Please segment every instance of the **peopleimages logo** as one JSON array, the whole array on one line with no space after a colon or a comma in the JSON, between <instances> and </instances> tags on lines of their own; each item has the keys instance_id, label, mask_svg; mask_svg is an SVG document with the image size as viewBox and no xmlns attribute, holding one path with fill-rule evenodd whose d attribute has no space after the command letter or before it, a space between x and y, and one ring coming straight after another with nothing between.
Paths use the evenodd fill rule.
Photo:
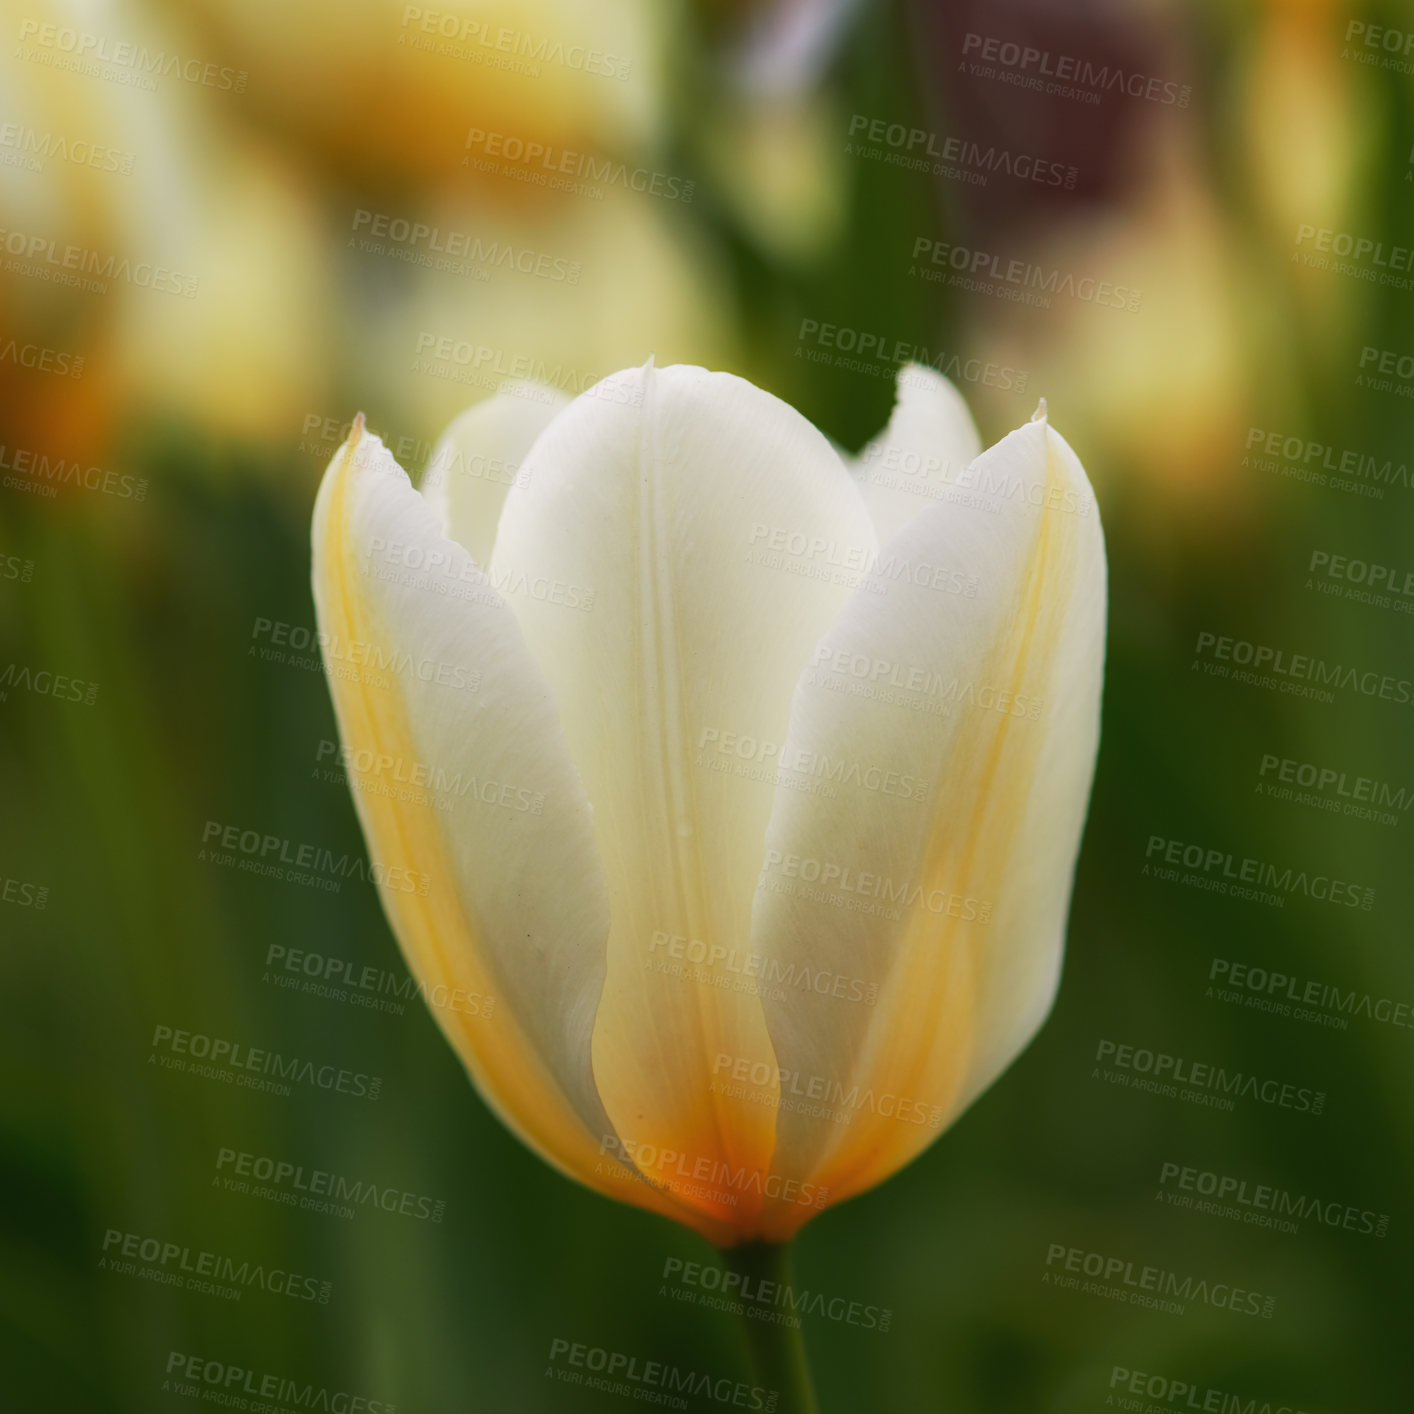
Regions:
<instances>
[{"instance_id":1,"label":"peopleimages logo","mask_svg":"<svg viewBox=\"0 0 1414 1414\"><path fill-rule=\"evenodd\" d=\"M1254 685L1275 686L1299 696L1314 696L1323 701L1333 701L1332 688L1408 706L1414 704L1414 685L1409 678L1333 663L1305 654L1292 654L1282 648L1200 630L1196 640L1194 666L1213 676L1224 677Z\"/></svg>"},{"instance_id":2,"label":"peopleimages logo","mask_svg":"<svg viewBox=\"0 0 1414 1414\"><path fill-rule=\"evenodd\" d=\"M479 688L481 673L462 664L440 661L425 657L414 659L411 654L380 643L344 639L313 628L258 616L254 622L246 655L270 662L293 662L297 667L305 664L292 658L292 653L310 653L309 663L318 668L321 660L331 675L377 686L392 686L392 676L472 693Z\"/></svg>"},{"instance_id":3,"label":"peopleimages logo","mask_svg":"<svg viewBox=\"0 0 1414 1414\"><path fill-rule=\"evenodd\" d=\"M1398 824L1400 815L1414 802L1414 794L1406 786L1356 774L1340 768L1263 753L1254 793L1276 799L1310 805L1329 812L1389 825Z\"/></svg>"},{"instance_id":4,"label":"peopleimages logo","mask_svg":"<svg viewBox=\"0 0 1414 1414\"><path fill-rule=\"evenodd\" d=\"M1178 1097L1180 1084L1213 1108L1233 1110L1233 1097L1252 1099L1268 1105L1318 1116L1324 1111L1326 1092L1297 1086L1218 1065L1102 1038L1098 1043L1094 1059L1097 1065L1102 1063L1131 1088ZM1102 1078L1097 1068L1091 1078Z\"/></svg>"},{"instance_id":5,"label":"peopleimages logo","mask_svg":"<svg viewBox=\"0 0 1414 1414\"><path fill-rule=\"evenodd\" d=\"M1414 1030L1414 1002L1343 988L1318 979L1311 979L1214 956L1208 972L1209 986L1205 995L1240 1004L1248 1008L1341 1030L1348 1030L1351 1017Z\"/></svg>"},{"instance_id":6,"label":"peopleimages logo","mask_svg":"<svg viewBox=\"0 0 1414 1414\"><path fill-rule=\"evenodd\" d=\"M269 1373L263 1373L233 1364L173 1350L168 1356L162 1390L225 1406L251 1410L272 1410L277 1405L289 1408L324 1411L328 1414L395 1414L396 1404ZM246 1397L269 1403L247 1404Z\"/></svg>"},{"instance_id":7,"label":"peopleimages logo","mask_svg":"<svg viewBox=\"0 0 1414 1414\"><path fill-rule=\"evenodd\" d=\"M51 498L56 497L60 486L99 492L120 498L141 501L146 499L149 486L148 478L121 474L94 466L85 468L77 460L69 461L62 457L51 458L45 453L25 448L10 447L0 444L0 472L16 473L5 477L3 485L17 489L29 489Z\"/></svg>"},{"instance_id":8,"label":"peopleimages logo","mask_svg":"<svg viewBox=\"0 0 1414 1414\"><path fill-rule=\"evenodd\" d=\"M93 706L96 702L100 685L91 681L75 678L46 669L33 669L27 665L10 662L0 672L0 702L6 701L12 688L55 700Z\"/></svg>"},{"instance_id":9,"label":"peopleimages logo","mask_svg":"<svg viewBox=\"0 0 1414 1414\"><path fill-rule=\"evenodd\" d=\"M562 1382L612 1393L637 1401L687 1410L686 1395L742 1409L771 1413L779 1404L779 1391L726 1378L713 1378L710 1374L624 1353L556 1337L552 1339L549 1353L550 1371Z\"/></svg>"},{"instance_id":10,"label":"peopleimages logo","mask_svg":"<svg viewBox=\"0 0 1414 1414\"><path fill-rule=\"evenodd\" d=\"M1355 379L1355 386L1371 388L1376 391L1395 391L1404 397L1414 396L1414 355L1364 344L1358 362L1359 371Z\"/></svg>"},{"instance_id":11,"label":"peopleimages logo","mask_svg":"<svg viewBox=\"0 0 1414 1414\"><path fill-rule=\"evenodd\" d=\"M445 810L453 808L454 800L470 795L480 803L523 813L543 814L545 793L464 773L459 769L450 774L440 766L361 748L357 750L325 738L317 747L316 762L337 761L348 783L367 794L388 796Z\"/></svg>"},{"instance_id":12,"label":"peopleimages logo","mask_svg":"<svg viewBox=\"0 0 1414 1414\"><path fill-rule=\"evenodd\" d=\"M719 964L723 973L761 983L763 987L777 990L773 999L781 999L786 989L872 1005L877 1001L878 983L801 963L787 963L763 953L742 951L719 942L711 943L656 929L652 934L649 949L650 961L688 963L689 967L674 969L662 965L657 969L677 975L691 975L695 980L708 981Z\"/></svg>"},{"instance_id":13,"label":"peopleimages logo","mask_svg":"<svg viewBox=\"0 0 1414 1414\"><path fill-rule=\"evenodd\" d=\"M1061 295L1111 308L1138 311L1143 295L1134 288L1091 276L1078 277L1057 267L1044 267L1019 258L1006 258L998 254L920 235L913 241L910 272L937 281L946 279L961 289L1000 294L1019 302L1050 308L1052 295Z\"/></svg>"},{"instance_id":14,"label":"peopleimages logo","mask_svg":"<svg viewBox=\"0 0 1414 1414\"><path fill-rule=\"evenodd\" d=\"M1204 1414L1307 1414L1297 1406L1270 1400L1260 1401L1187 1381L1181 1381L1159 1374L1152 1374L1116 1365L1112 1370L1108 1388L1114 1393L1105 1401L1124 1411L1157 1411L1159 1404L1147 1403L1140 1395L1174 1410L1200 1411Z\"/></svg>"},{"instance_id":15,"label":"peopleimages logo","mask_svg":"<svg viewBox=\"0 0 1414 1414\"><path fill-rule=\"evenodd\" d=\"M849 120L846 154L868 158L907 170L951 178L971 185L986 186L991 175L1002 175L1024 182L1072 190L1079 175L1078 168L1027 153L946 135L855 112Z\"/></svg>"},{"instance_id":16,"label":"peopleimages logo","mask_svg":"<svg viewBox=\"0 0 1414 1414\"><path fill-rule=\"evenodd\" d=\"M1414 615L1414 569L1335 554L1315 548L1308 561L1306 587L1327 596Z\"/></svg>"},{"instance_id":17,"label":"peopleimages logo","mask_svg":"<svg viewBox=\"0 0 1414 1414\"><path fill-rule=\"evenodd\" d=\"M11 149L18 155L20 164L29 166L29 170L42 171L45 162L52 158L75 165L123 175L131 174L135 159L134 154L82 139L73 139L47 131L43 132L11 122L0 125L0 146Z\"/></svg>"},{"instance_id":18,"label":"peopleimages logo","mask_svg":"<svg viewBox=\"0 0 1414 1414\"><path fill-rule=\"evenodd\" d=\"M0 872L0 902L24 908L32 908L38 911L44 910L48 901L50 888L6 876Z\"/></svg>"},{"instance_id":19,"label":"peopleimages logo","mask_svg":"<svg viewBox=\"0 0 1414 1414\"><path fill-rule=\"evenodd\" d=\"M612 376L613 370L587 371L521 351L507 350L425 330L419 332L413 349L417 357L412 371L445 380L475 386L547 404L555 397L544 389L501 389L506 379L547 385L572 396L588 395L619 406L638 406L643 392Z\"/></svg>"},{"instance_id":20,"label":"peopleimages logo","mask_svg":"<svg viewBox=\"0 0 1414 1414\"><path fill-rule=\"evenodd\" d=\"M1395 272L1406 272L1414 268L1414 247L1390 246L1373 238L1302 223L1298 228L1294 258L1310 268L1330 269L1375 283L1401 288L1414 288L1414 280ZM1308 241L1314 248L1314 252L1302 249Z\"/></svg>"},{"instance_id":21,"label":"peopleimages logo","mask_svg":"<svg viewBox=\"0 0 1414 1414\"><path fill-rule=\"evenodd\" d=\"M763 768L767 779L774 783L774 772L778 771L827 783L834 788L849 786L895 798L920 803L924 800L929 782L921 777L844 757L838 757L711 727L702 727L697 744L698 756L708 758L705 763L727 771L733 761L756 764ZM713 756L726 759L724 763L712 763Z\"/></svg>"},{"instance_id":22,"label":"peopleimages logo","mask_svg":"<svg viewBox=\"0 0 1414 1414\"><path fill-rule=\"evenodd\" d=\"M1075 56L1061 54L969 31L962 44L963 68L973 77L992 78L1027 89L1097 104L1104 93L1110 92L1171 106L1188 107L1191 97L1191 86Z\"/></svg>"},{"instance_id":23,"label":"peopleimages logo","mask_svg":"<svg viewBox=\"0 0 1414 1414\"><path fill-rule=\"evenodd\" d=\"M811 657L811 668L824 670L812 674L810 681L829 687L826 675L866 684L873 689L894 689L899 692L935 698L946 714L952 705L971 705L1012 717L1039 720L1045 705L1043 698L1016 692L1012 686L1000 688L987 684L978 687L974 682L920 667L821 644L816 647Z\"/></svg>"},{"instance_id":24,"label":"peopleimages logo","mask_svg":"<svg viewBox=\"0 0 1414 1414\"><path fill-rule=\"evenodd\" d=\"M484 65L538 76L540 63L562 67L572 71L624 81L629 77L633 60L581 44L569 43L501 25L493 29L485 22L457 13L408 5L404 10L401 29L415 33L399 35L398 43L439 55L447 55Z\"/></svg>"},{"instance_id":25,"label":"peopleimages logo","mask_svg":"<svg viewBox=\"0 0 1414 1414\"><path fill-rule=\"evenodd\" d=\"M1385 486L1394 486L1409 490L1411 483L1408 464L1355 449L1344 449L1280 431L1251 427L1246 434L1244 464L1279 473L1291 479L1367 494L1374 498L1383 499Z\"/></svg>"},{"instance_id":26,"label":"peopleimages logo","mask_svg":"<svg viewBox=\"0 0 1414 1414\"><path fill-rule=\"evenodd\" d=\"M210 819L204 825L198 860L235 868L240 872L305 884L331 892L340 892L343 879L355 878L390 892L429 896L431 877L408 867L368 859L360 852L335 854L332 849Z\"/></svg>"},{"instance_id":27,"label":"peopleimages logo","mask_svg":"<svg viewBox=\"0 0 1414 1414\"><path fill-rule=\"evenodd\" d=\"M687 203L694 198L695 182L642 167L631 168L616 158L561 148L514 135L472 127L468 132L464 148L481 155L464 157L462 167L493 174L571 194L603 199L605 188L613 186Z\"/></svg>"},{"instance_id":28,"label":"peopleimages logo","mask_svg":"<svg viewBox=\"0 0 1414 1414\"><path fill-rule=\"evenodd\" d=\"M136 1275L161 1284L239 1299L242 1289L256 1289L297 1300L328 1305L333 1282L284 1269L203 1250L133 1232L108 1228L103 1239L99 1268L120 1275Z\"/></svg>"},{"instance_id":29,"label":"peopleimages logo","mask_svg":"<svg viewBox=\"0 0 1414 1414\"><path fill-rule=\"evenodd\" d=\"M429 988L421 978L369 965L360 966L335 955L272 943L267 946L263 981L299 993L347 1003L380 1012L403 1016L406 1001L420 999L435 1009L453 1011L465 1016L489 1018L495 1013L497 999L478 991L436 982Z\"/></svg>"},{"instance_id":30,"label":"peopleimages logo","mask_svg":"<svg viewBox=\"0 0 1414 1414\"><path fill-rule=\"evenodd\" d=\"M1296 1233L1296 1219L1313 1220L1325 1226L1380 1238L1387 1236L1390 1215L1309 1194L1295 1194L1285 1189L1166 1160L1160 1169L1159 1188L1174 1206L1197 1206L1188 1195L1213 1200L1205 1206L1219 1216L1232 1217L1248 1224Z\"/></svg>"},{"instance_id":31,"label":"peopleimages logo","mask_svg":"<svg viewBox=\"0 0 1414 1414\"><path fill-rule=\"evenodd\" d=\"M849 1123L855 1114L867 1113L908 1124L940 1129L946 1114L946 1107L926 1100L911 1099L891 1091L876 1092L872 1086L863 1089L856 1080L847 1087L842 1079L816 1075L806 1075L747 1057L718 1053L712 1063L713 1082L708 1087L709 1093L770 1103L784 1109L810 1114L837 1123ZM746 1087L756 1087L754 1096Z\"/></svg>"},{"instance_id":32,"label":"peopleimages logo","mask_svg":"<svg viewBox=\"0 0 1414 1414\"><path fill-rule=\"evenodd\" d=\"M918 587L968 598L977 598L979 579L950 566L941 566L871 547L841 542L821 536L812 536L785 526L772 526L762 522L753 522L747 545L845 572L857 578L837 581L878 593L885 593L889 582L910 583Z\"/></svg>"},{"instance_id":33,"label":"peopleimages logo","mask_svg":"<svg viewBox=\"0 0 1414 1414\"><path fill-rule=\"evenodd\" d=\"M1413 797L1408 788L1371 778L1352 774L1340 769L1264 754L1261 759L1259 775L1265 777L1270 773L1281 783L1293 784L1342 797L1358 802L1369 802L1401 810L1407 809Z\"/></svg>"},{"instance_id":34,"label":"peopleimages logo","mask_svg":"<svg viewBox=\"0 0 1414 1414\"><path fill-rule=\"evenodd\" d=\"M764 1174L746 1163L733 1168L727 1161L688 1153L610 1133L600 1137L599 1154L616 1159L648 1185L684 1196L712 1193L715 1187L717 1199L735 1207L741 1193L755 1193L760 1197L824 1209L829 1194L826 1187L771 1173Z\"/></svg>"},{"instance_id":35,"label":"peopleimages logo","mask_svg":"<svg viewBox=\"0 0 1414 1414\"><path fill-rule=\"evenodd\" d=\"M791 1284L726 1270L714 1263L701 1264L670 1256L665 1261L661 1280L674 1282L677 1286L720 1296L720 1305L734 1307L736 1311L751 1310L754 1319L762 1319L764 1311L771 1308L780 1313L772 1322L799 1329L801 1312L864 1329L888 1332L894 1315L891 1309L841 1297L796 1288Z\"/></svg>"},{"instance_id":36,"label":"peopleimages logo","mask_svg":"<svg viewBox=\"0 0 1414 1414\"><path fill-rule=\"evenodd\" d=\"M410 263L432 264L445 269L462 262L478 269L512 271L557 282L578 284L582 268L579 261L498 240L485 240L474 234L358 208L352 215L350 247L379 254L399 249Z\"/></svg>"},{"instance_id":37,"label":"peopleimages logo","mask_svg":"<svg viewBox=\"0 0 1414 1414\"><path fill-rule=\"evenodd\" d=\"M1151 835L1146 846L1142 873L1241 898L1270 889L1282 903L1285 896L1299 895L1340 906L1373 911L1375 889L1334 878L1327 874L1296 870L1289 866L1282 869L1272 863L1197 844Z\"/></svg>"},{"instance_id":38,"label":"peopleimages logo","mask_svg":"<svg viewBox=\"0 0 1414 1414\"><path fill-rule=\"evenodd\" d=\"M218 1149L212 1186L235 1193L264 1197L301 1210L352 1218L360 1208L375 1208L384 1212L440 1223L445 1215L445 1200L334 1172L227 1147Z\"/></svg>"},{"instance_id":39,"label":"peopleimages logo","mask_svg":"<svg viewBox=\"0 0 1414 1414\"><path fill-rule=\"evenodd\" d=\"M175 76L185 82L237 93L246 92L248 72L161 50L151 51L146 46L64 26L27 19L21 22L19 31L20 45L15 57L43 62L53 67L105 77L100 65L129 71L133 86L151 90L156 88L156 77Z\"/></svg>"},{"instance_id":40,"label":"peopleimages logo","mask_svg":"<svg viewBox=\"0 0 1414 1414\"><path fill-rule=\"evenodd\" d=\"M931 368L955 382L963 381L1023 394L1029 379L1028 371L943 349L930 350L926 345L891 338L884 334L803 317L798 333L799 345L796 356L850 370L867 372L902 384L909 374L899 366L914 363Z\"/></svg>"},{"instance_id":41,"label":"peopleimages logo","mask_svg":"<svg viewBox=\"0 0 1414 1414\"><path fill-rule=\"evenodd\" d=\"M1141 1265L1123 1256L1104 1254L1058 1243L1048 1245L1043 1283L1178 1315L1184 1314L1184 1302L1194 1301L1237 1314L1272 1319L1276 1297L1226 1283L1145 1264ZM1093 1279L1081 1285L1080 1276Z\"/></svg>"},{"instance_id":42,"label":"peopleimages logo","mask_svg":"<svg viewBox=\"0 0 1414 1414\"><path fill-rule=\"evenodd\" d=\"M81 377L85 366L84 356L33 344L21 344L12 338L0 345L0 363L8 363L34 371L75 378Z\"/></svg>"},{"instance_id":43,"label":"peopleimages logo","mask_svg":"<svg viewBox=\"0 0 1414 1414\"><path fill-rule=\"evenodd\" d=\"M246 1088L289 1095L291 1081L318 1089L376 1101L383 1085L381 1077L249 1045L236 1041L157 1024L152 1035L149 1065L161 1061L163 1068L226 1081Z\"/></svg>"},{"instance_id":44,"label":"peopleimages logo","mask_svg":"<svg viewBox=\"0 0 1414 1414\"><path fill-rule=\"evenodd\" d=\"M55 238L11 229L0 229L0 250L15 259L6 267L25 275L37 275L53 283L77 286L98 293L106 292L109 280L161 293L192 299L198 293L199 279L144 260L134 262L131 258L72 244L61 245Z\"/></svg>"},{"instance_id":45,"label":"peopleimages logo","mask_svg":"<svg viewBox=\"0 0 1414 1414\"><path fill-rule=\"evenodd\" d=\"M917 907L929 912L983 925L990 923L995 907L994 902L911 881L896 882L890 877L859 869L851 864L767 849L758 888L827 902L831 893L878 902L887 907L900 909ZM800 892L781 885L773 874L819 888ZM890 912L887 916L896 921L902 916L900 912ZM860 908L856 911L875 912L873 908Z\"/></svg>"}]
</instances>

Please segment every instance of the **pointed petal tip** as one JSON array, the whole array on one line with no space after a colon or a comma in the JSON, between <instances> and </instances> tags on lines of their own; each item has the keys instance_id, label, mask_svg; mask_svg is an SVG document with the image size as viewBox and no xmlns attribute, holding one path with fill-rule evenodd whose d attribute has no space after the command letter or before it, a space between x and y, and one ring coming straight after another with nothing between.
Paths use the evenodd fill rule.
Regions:
<instances>
[{"instance_id":1,"label":"pointed petal tip","mask_svg":"<svg viewBox=\"0 0 1414 1414\"><path fill-rule=\"evenodd\" d=\"M1048 411L1046 397L1040 397L1036 410L1029 421L1035 422L1048 423Z\"/></svg>"}]
</instances>

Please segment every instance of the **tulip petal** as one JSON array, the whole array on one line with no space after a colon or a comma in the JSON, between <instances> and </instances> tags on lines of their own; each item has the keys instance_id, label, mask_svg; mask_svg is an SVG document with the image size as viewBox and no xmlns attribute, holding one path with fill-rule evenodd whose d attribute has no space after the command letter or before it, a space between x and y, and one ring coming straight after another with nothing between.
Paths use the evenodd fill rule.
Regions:
<instances>
[{"instance_id":1,"label":"tulip petal","mask_svg":"<svg viewBox=\"0 0 1414 1414\"><path fill-rule=\"evenodd\" d=\"M486 1100L527 1144L563 1171L598 1190L689 1222L716 1240L721 1232L658 1191L615 1157L617 1144L593 1082L590 1039L604 973L608 904L587 802L569 757L548 684L527 650L514 617L463 548L442 537L435 514L377 438L364 432L361 417L321 483L313 524L313 587L326 665L357 809L389 922L438 1022Z\"/></svg>"},{"instance_id":2,"label":"tulip petal","mask_svg":"<svg viewBox=\"0 0 1414 1414\"><path fill-rule=\"evenodd\" d=\"M911 520L935 502L953 496L962 471L981 453L981 442L966 402L948 379L929 367L910 363L897 377L895 406L885 430L865 447L852 468L869 508L880 544L886 544Z\"/></svg>"},{"instance_id":3,"label":"tulip petal","mask_svg":"<svg viewBox=\"0 0 1414 1414\"><path fill-rule=\"evenodd\" d=\"M420 483L420 491L438 517L444 536L462 545L481 569L489 565L502 506L512 482L524 473L521 466L536 437L570 399L554 387L527 380L509 380L493 396L474 405L453 420L437 444Z\"/></svg>"},{"instance_id":4,"label":"tulip petal","mask_svg":"<svg viewBox=\"0 0 1414 1414\"><path fill-rule=\"evenodd\" d=\"M878 1183L923 1150L1016 1056L1045 1019L1057 986L1072 879L1098 742L1106 605L1105 546L1093 495L1075 453L1042 417L1007 437L972 464L980 494L995 498L995 511L938 503L912 519L881 553L877 572L888 594L858 593L823 638L795 696L788 747L834 759L867 756L892 771L832 802L778 792L754 919L756 947L769 958L767 978L824 977L830 985L763 1002L785 1092L811 1096L814 1106L782 1106L774 1168L827 1189L832 1203ZM778 1203L763 1216L767 1236L784 1241L800 1226L801 1212Z\"/></svg>"},{"instance_id":5,"label":"tulip petal","mask_svg":"<svg viewBox=\"0 0 1414 1414\"><path fill-rule=\"evenodd\" d=\"M644 1171L749 1236L774 1140L775 1105L742 1098L732 1076L739 1066L775 1074L750 958L750 917L777 774L801 791L817 788L807 772L779 771L794 686L820 634L841 610L876 544L866 510L844 466L822 436L790 407L739 378L692 367L647 368L615 374L578 399L538 439L527 461L528 484L512 487L503 512L490 575L508 598L558 701L568 743L592 806L611 901L607 977L594 1039L594 1072L605 1108Z\"/></svg>"}]
</instances>

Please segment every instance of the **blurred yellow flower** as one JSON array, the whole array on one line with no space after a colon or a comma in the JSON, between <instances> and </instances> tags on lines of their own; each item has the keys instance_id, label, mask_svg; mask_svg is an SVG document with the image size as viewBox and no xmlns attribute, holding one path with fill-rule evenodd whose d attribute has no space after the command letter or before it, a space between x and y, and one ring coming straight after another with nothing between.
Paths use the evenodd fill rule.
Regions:
<instances>
[{"instance_id":1,"label":"blurred yellow flower","mask_svg":"<svg viewBox=\"0 0 1414 1414\"><path fill-rule=\"evenodd\" d=\"M122 362L135 387L133 408L178 416L209 432L270 442L283 441L302 414L327 402L328 358L336 296L320 218L285 169L252 146L227 133L170 158L172 175L181 174L181 195L160 226L154 221L144 248L196 282L192 296L135 300L125 320Z\"/></svg>"},{"instance_id":2,"label":"blurred yellow flower","mask_svg":"<svg viewBox=\"0 0 1414 1414\"><path fill-rule=\"evenodd\" d=\"M353 255L391 266L383 300L345 304L343 339L358 387L386 392L413 426L441 426L477 396L490 395L505 378L532 378L573 396L649 348L662 360L726 360L734 353L726 278L712 243L693 223L690 203L610 186L597 199L550 193L517 208L444 201L423 212L422 223L438 233L419 240L415 252L426 257L433 242L452 251L441 263L404 264L391 238L372 242L376 252Z\"/></svg>"},{"instance_id":3,"label":"blurred yellow flower","mask_svg":"<svg viewBox=\"0 0 1414 1414\"><path fill-rule=\"evenodd\" d=\"M845 121L829 94L791 95L733 93L704 126L703 143L718 188L732 205L734 215L756 242L774 258L805 263L828 252L841 233L846 215L846 183L843 167L843 146L837 139Z\"/></svg>"},{"instance_id":4,"label":"blurred yellow flower","mask_svg":"<svg viewBox=\"0 0 1414 1414\"><path fill-rule=\"evenodd\" d=\"M1173 130L1158 134L1150 149L1147 182L1130 205L1055 227L1027 256L1029 264L1072 291L1095 290L1089 299L1062 291L1051 294L1049 308L979 298L973 306L989 345L1047 387L1056 406L1063 407L1113 476L1127 466L1139 472L1129 510L1170 532L1174 509L1182 508L1210 532L1221 519L1239 522L1256 495L1252 479L1238 476L1249 407L1247 344L1265 320L1260 288L1233 252L1223 217L1195 168L1191 142Z\"/></svg>"},{"instance_id":5,"label":"blurred yellow flower","mask_svg":"<svg viewBox=\"0 0 1414 1414\"><path fill-rule=\"evenodd\" d=\"M250 72L246 101L281 134L283 145L304 151L318 167L404 189L443 179L463 156L467 131L474 126L544 143L609 149L639 145L653 137L661 101L659 13L653 0L622 0L610 6L586 6L571 0L346 0L194 0L181 8L215 48Z\"/></svg>"},{"instance_id":6,"label":"blurred yellow flower","mask_svg":"<svg viewBox=\"0 0 1414 1414\"><path fill-rule=\"evenodd\" d=\"M0 386L15 389L8 407L11 438L28 437L49 454L107 458L120 406L125 416L176 415L222 435L283 439L298 412L320 402L332 295L315 211L280 165L264 157L215 116L206 99L237 71L202 62L139 8L119 5L100 14L50 0L20 20L20 42L0 57L14 121L5 125L0 180L7 216L5 270L0 276L0 307L7 336L64 357L67 379L0 365Z\"/></svg>"},{"instance_id":7,"label":"blurred yellow flower","mask_svg":"<svg viewBox=\"0 0 1414 1414\"><path fill-rule=\"evenodd\" d=\"M80 286L68 253L72 248L80 262L91 253L102 259L125 246L135 154L123 113L123 92L76 76L47 60L61 56L36 43L40 24L78 23L70 7L51 3L6 11L14 27L0 51L0 88L6 99L0 139L0 393L7 441L28 450L84 461L97 457L106 443L122 398L119 363L115 352L122 309L119 297L98 298Z\"/></svg>"}]
</instances>

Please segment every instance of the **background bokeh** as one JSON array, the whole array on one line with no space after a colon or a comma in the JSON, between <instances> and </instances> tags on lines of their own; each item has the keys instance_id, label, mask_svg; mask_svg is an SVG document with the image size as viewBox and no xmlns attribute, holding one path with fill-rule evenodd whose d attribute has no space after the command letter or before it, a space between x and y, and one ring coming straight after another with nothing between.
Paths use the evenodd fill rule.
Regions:
<instances>
[{"instance_id":1,"label":"background bokeh","mask_svg":"<svg viewBox=\"0 0 1414 1414\"><path fill-rule=\"evenodd\" d=\"M167 1374L173 1351L361 1396L408 1412L611 1410L628 1401L546 1378L556 1337L736 1377L746 1366L732 1317L674 1297L665 1261L714 1259L688 1232L579 1190L541 1164L491 1118L418 1003L388 1013L275 985L271 949L300 949L405 976L373 887L350 878L335 892L235 872L202 855L209 821L357 854L363 848L347 792L320 753L335 731L324 679L300 637L312 624L307 526L319 474L358 409L416 472L446 421L509 373L539 372L571 390L646 357L736 370L786 399L852 450L885 421L894 359L844 351L863 334L944 357L991 441L1029 417L1040 394L1095 480L1109 541L1112 600L1103 743L1055 1015L1003 1080L905 1174L812 1223L797 1246L800 1285L893 1312L888 1332L815 1316L805 1330L826 1412L935 1410L958 1414L1085 1414L1118 1406L1116 1366L1317 1414L1401 1414L1411 1406L1414 1131L1409 1028L1356 1015L1344 1029L1222 1001L1207 985L1214 957L1411 1002L1410 706L1349 689L1324 702L1206 674L1195 646L1204 632L1411 679L1409 594L1357 597L1309 568L1317 552L1414 571L1408 472L1414 389L1414 14L1396 3L837 0L144 0L2 0L0 31L0 673L0 1057L2 1403L18 1411L167 1414L195 1402ZM382 1077L377 1102L302 1086L280 1098L161 1068L150 1042L160 1025L272 1048ZM1109 1038L1326 1092L1320 1117L1248 1100L1228 1114L1097 1079L1096 1046ZM1044 1281L1056 1243L1274 1294L1270 1320L1191 1301L1182 1316L1146 1310ZM1376 891L1368 911L1292 896L1276 908L1144 874L1152 835L1353 881ZM1167 1161L1389 1216L1384 1237L1305 1219L1289 1234L1168 1205L1158 1183ZM102 1264L111 1230L330 1281L327 1305L247 1288L238 1302L181 1290ZM366 1208L349 1220L222 1188L222 1149L286 1160L445 1203L441 1221ZM1260 792L1268 755L1391 784L1394 824ZM936 242L1125 290L1121 303L1057 292L1044 304L930 260ZM1030 88L1007 43L1091 66L1081 93ZM558 190L517 154L529 143L580 173ZM1324 267L1310 228L1373 243ZM439 339L466 341L471 362L434 357ZM285 662L263 657L281 623L293 645Z\"/></svg>"}]
</instances>

